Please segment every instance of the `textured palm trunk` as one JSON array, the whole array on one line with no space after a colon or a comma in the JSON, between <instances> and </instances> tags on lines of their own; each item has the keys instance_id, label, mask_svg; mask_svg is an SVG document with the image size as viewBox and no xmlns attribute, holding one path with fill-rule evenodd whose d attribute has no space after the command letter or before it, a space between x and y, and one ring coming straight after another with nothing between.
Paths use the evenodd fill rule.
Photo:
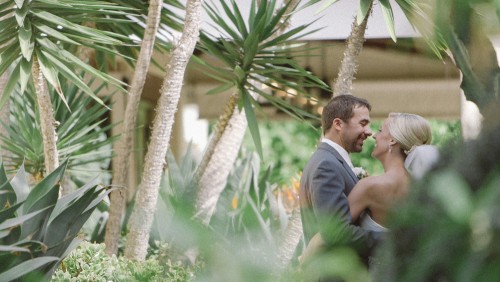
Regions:
<instances>
[{"instance_id":1,"label":"textured palm trunk","mask_svg":"<svg viewBox=\"0 0 500 282\"><path fill-rule=\"evenodd\" d=\"M207 166L214 152L215 148L220 140L223 134L226 127L229 123L234 111L240 96L236 93L231 95L222 115L220 116L214 131L206 148L199 164L196 171L195 179L198 184L200 180L207 168Z\"/></svg>"},{"instance_id":2,"label":"textured palm trunk","mask_svg":"<svg viewBox=\"0 0 500 282\"><path fill-rule=\"evenodd\" d=\"M292 215L289 221L281 240L280 244L278 248L277 259L277 269L278 271L283 269L289 264L302 237L303 231L300 212L300 208L298 207L293 210Z\"/></svg>"},{"instance_id":3,"label":"textured palm trunk","mask_svg":"<svg viewBox=\"0 0 500 282\"><path fill-rule=\"evenodd\" d=\"M39 108L41 129L44 152L45 175L47 175L59 166L58 153L56 145L57 137L55 129L55 120L53 114L53 109L46 81L40 69L38 60L35 56L33 59L32 74L34 81L37 103Z\"/></svg>"},{"instance_id":4,"label":"textured palm trunk","mask_svg":"<svg viewBox=\"0 0 500 282\"><path fill-rule=\"evenodd\" d=\"M219 197L226 185L228 176L233 166L242 143L245 134L247 122L243 109L241 112L235 106L239 97L238 95L233 95L228 102L226 106L225 111L219 119L216 130L212 136L209 144L205 152L197 172L198 186L198 190L196 202L196 217L200 219L203 223L208 224L216 206ZM283 22L279 30L268 40L272 40L284 32L289 24L289 20ZM290 0L285 16L287 16L298 6L299 0ZM232 134L225 134L229 129ZM227 162L222 164L218 162Z\"/></svg>"},{"instance_id":5,"label":"textured palm trunk","mask_svg":"<svg viewBox=\"0 0 500 282\"><path fill-rule=\"evenodd\" d=\"M131 150L139 105L141 96L152 55L156 35L159 25L163 0L151 0L149 6L147 24L138 59L135 68L134 75L128 95L124 121L124 129L122 135L117 144L117 154L113 164L113 171L112 186L121 188L112 192L110 197L111 201L110 204L109 217L106 225L105 240L106 247L105 251L108 255L117 254L118 250L118 244L120 235L122 218L125 210L127 190L126 183L129 166L129 157Z\"/></svg>"},{"instance_id":6,"label":"textured palm trunk","mask_svg":"<svg viewBox=\"0 0 500 282\"><path fill-rule=\"evenodd\" d=\"M359 54L361 53L365 38L366 25L373 6L373 1L370 8L361 24L358 25L355 18L351 32L347 40L347 44L338 74L338 76L335 82L333 90L333 97L339 95L348 94L352 94L352 84L357 71Z\"/></svg>"},{"instance_id":7,"label":"textured palm trunk","mask_svg":"<svg viewBox=\"0 0 500 282\"><path fill-rule=\"evenodd\" d=\"M178 44L173 50L169 61L166 66L167 72L163 82L154 120L150 143L148 147L141 183L136 199L134 209L131 215L125 254L127 258L141 261L145 259L147 251L149 236L157 203L159 186L163 171L167 151L174 121L174 115L177 110L185 70L199 37L199 30L201 22L202 0L188 0L186 6L186 16L184 29Z\"/></svg>"},{"instance_id":8,"label":"textured palm trunk","mask_svg":"<svg viewBox=\"0 0 500 282\"><path fill-rule=\"evenodd\" d=\"M196 217L205 224L208 225L213 214L218 200L226 185L228 176L233 167L243 140L247 126L247 121L244 111L239 111L236 105L233 109L232 114L217 143L214 148L213 153L198 183L201 188L198 192L196 203ZM228 104L230 106L231 100Z\"/></svg>"}]
</instances>

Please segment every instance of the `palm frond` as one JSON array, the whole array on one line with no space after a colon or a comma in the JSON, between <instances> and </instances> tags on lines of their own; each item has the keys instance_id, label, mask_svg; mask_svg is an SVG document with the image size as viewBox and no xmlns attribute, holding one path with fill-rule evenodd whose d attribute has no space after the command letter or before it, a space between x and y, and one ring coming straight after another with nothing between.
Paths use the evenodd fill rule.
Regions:
<instances>
[{"instance_id":1,"label":"palm frond","mask_svg":"<svg viewBox=\"0 0 500 282\"><path fill-rule=\"evenodd\" d=\"M295 52L294 57L305 56L307 49L298 50L299 45L293 44L302 37L314 31L306 32L310 24L299 26L289 30L278 36L274 36L280 27L280 22L285 17L286 6L275 10L276 0L264 1L256 8L252 1L251 13L247 22L243 17L238 7L234 5L230 6L221 2L225 15L212 3L206 9L209 16L218 28L218 32L223 36L214 36L202 31L200 43L198 47L202 52L218 59L224 64L220 67L203 63L203 69L208 71L209 75L220 81L225 81L225 85L221 86L220 89L226 89L231 85L235 85L241 94L248 89L257 89L261 87L255 82L276 81L282 82L284 87L291 88L299 92L304 92L302 82L307 81L307 86L313 86L328 89L326 84L298 64L290 55ZM224 16L230 19L229 23Z\"/></svg>"},{"instance_id":2,"label":"palm frond","mask_svg":"<svg viewBox=\"0 0 500 282\"><path fill-rule=\"evenodd\" d=\"M71 177L78 177L78 168L87 169L84 165L91 164L97 170L106 170L112 155L110 144L115 141L117 137L108 137L107 134L114 125L107 120L109 109L94 101L90 96L84 94L82 90L70 80L61 80L62 90L66 95L66 101L56 98L55 89L49 87L53 101L55 119L60 122L57 131L58 138L57 145L61 159L71 159L68 168L71 172ZM34 97L34 90L32 84L28 84L27 92L22 95L17 88L11 98L11 122L8 126L4 124L5 132L0 135L6 150L10 151L10 156L4 157L4 162L11 168L17 168L24 162L27 171L33 174L43 171L44 163L44 156L36 103ZM97 93L105 89L105 83L96 88ZM103 103L109 105L110 95L103 99Z\"/></svg>"}]
</instances>

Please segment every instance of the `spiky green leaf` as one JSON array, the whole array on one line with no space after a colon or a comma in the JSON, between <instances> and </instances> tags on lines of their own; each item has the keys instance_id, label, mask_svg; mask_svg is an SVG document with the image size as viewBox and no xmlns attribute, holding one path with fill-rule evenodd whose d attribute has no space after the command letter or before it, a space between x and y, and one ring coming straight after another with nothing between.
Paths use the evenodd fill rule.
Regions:
<instances>
[{"instance_id":1,"label":"spiky green leaf","mask_svg":"<svg viewBox=\"0 0 500 282\"><path fill-rule=\"evenodd\" d=\"M31 77L32 77L31 71L32 67L32 62L31 60L29 61L23 58L21 58L19 66L20 66L19 71L19 75L20 93L24 93Z\"/></svg>"},{"instance_id":2,"label":"spiky green leaf","mask_svg":"<svg viewBox=\"0 0 500 282\"><path fill-rule=\"evenodd\" d=\"M397 40L396 33L395 35L394 18L393 11L390 3L389 0L379 0L381 4L381 7L385 22L388 29L390 35L393 41L396 42Z\"/></svg>"},{"instance_id":3,"label":"spiky green leaf","mask_svg":"<svg viewBox=\"0 0 500 282\"><path fill-rule=\"evenodd\" d=\"M11 281L19 278L30 273L30 272L34 271L43 266L61 259L57 257L46 256L44 257L40 257L25 261L19 264L0 274L0 281Z\"/></svg>"},{"instance_id":4,"label":"spiky green leaf","mask_svg":"<svg viewBox=\"0 0 500 282\"><path fill-rule=\"evenodd\" d=\"M58 71L56 67L49 61L43 53L37 50L35 59L37 59L39 63L43 76L56 90L59 94L62 94L61 88L58 76ZM36 84L39 81L35 81Z\"/></svg>"},{"instance_id":5,"label":"spiky green leaf","mask_svg":"<svg viewBox=\"0 0 500 282\"><path fill-rule=\"evenodd\" d=\"M10 184L15 192L17 198L17 202L24 202L29 194L30 190L29 184L28 184L26 172L23 163L19 168L14 177L10 180Z\"/></svg>"},{"instance_id":6,"label":"spiky green leaf","mask_svg":"<svg viewBox=\"0 0 500 282\"><path fill-rule=\"evenodd\" d=\"M34 49L34 43L31 25L28 19L27 24L19 28L19 42L21 49L22 54L24 58L28 61L31 61L32 56Z\"/></svg>"},{"instance_id":7,"label":"spiky green leaf","mask_svg":"<svg viewBox=\"0 0 500 282\"><path fill-rule=\"evenodd\" d=\"M45 25L38 22L34 24L34 25L37 29L46 34L58 40L72 44L77 46L82 44L78 42L73 40L67 36L60 32L46 25Z\"/></svg>"},{"instance_id":8,"label":"spiky green leaf","mask_svg":"<svg viewBox=\"0 0 500 282\"><path fill-rule=\"evenodd\" d=\"M0 230L9 229L11 229L18 226L23 224L29 220L35 217L41 213L45 212L51 208L52 207L46 207L46 208L38 210L22 215L12 218L10 218L0 223Z\"/></svg>"},{"instance_id":9,"label":"spiky green leaf","mask_svg":"<svg viewBox=\"0 0 500 282\"><path fill-rule=\"evenodd\" d=\"M33 208L37 205L39 206L48 205L56 202L52 198L54 193L55 194L57 199L59 183L60 183L63 176L69 160L65 160L61 165L48 175L32 189L32 192L28 196L23 207L23 212L25 213L30 212L34 210ZM53 192L55 189L56 193Z\"/></svg>"},{"instance_id":10,"label":"spiky green leaf","mask_svg":"<svg viewBox=\"0 0 500 282\"><path fill-rule=\"evenodd\" d=\"M11 95L15 89L20 78L20 64L18 63L14 68L9 79L7 83L4 87L2 94L1 92L0 103L0 108L3 108L9 100L11 96Z\"/></svg>"},{"instance_id":11,"label":"spiky green leaf","mask_svg":"<svg viewBox=\"0 0 500 282\"><path fill-rule=\"evenodd\" d=\"M357 23L359 26L368 15L369 17L368 13L372 4L373 0L360 0L360 6L358 10L357 19Z\"/></svg>"},{"instance_id":12,"label":"spiky green leaf","mask_svg":"<svg viewBox=\"0 0 500 282\"><path fill-rule=\"evenodd\" d=\"M243 107L245 110L245 114L247 118L249 129L253 140L257 151L260 157L263 158L262 145L257 121L254 110L253 109L253 105L252 101L253 99L249 93L245 91L243 91L242 99Z\"/></svg>"},{"instance_id":13,"label":"spiky green leaf","mask_svg":"<svg viewBox=\"0 0 500 282\"><path fill-rule=\"evenodd\" d=\"M223 92L228 90L234 87L234 84L231 82L224 84L220 86L210 90L205 94L210 95L211 95Z\"/></svg>"},{"instance_id":14,"label":"spiky green leaf","mask_svg":"<svg viewBox=\"0 0 500 282\"><path fill-rule=\"evenodd\" d=\"M322 12L338 1L339 0L326 0L323 2L325 2L318 11L318 12Z\"/></svg>"},{"instance_id":15,"label":"spiky green leaf","mask_svg":"<svg viewBox=\"0 0 500 282\"><path fill-rule=\"evenodd\" d=\"M17 3L18 8L16 9L14 14L19 27L23 27L25 23L25 18L29 11L29 1L23 1L23 3L22 3ZM19 6L19 4L23 5L21 6Z\"/></svg>"}]
</instances>

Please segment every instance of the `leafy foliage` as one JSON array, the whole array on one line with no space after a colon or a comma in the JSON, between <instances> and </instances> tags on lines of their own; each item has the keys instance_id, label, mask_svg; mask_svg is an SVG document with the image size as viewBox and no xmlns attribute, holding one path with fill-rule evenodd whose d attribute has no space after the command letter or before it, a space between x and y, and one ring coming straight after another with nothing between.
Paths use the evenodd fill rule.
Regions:
<instances>
[{"instance_id":1,"label":"leafy foliage","mask_svg":"<svg viewBox=\"0 0 500 282\"><path fill-rule=\"evenodd\" d=\"M59 81L61 75L79 87L82 91L103 105L101 99L96 96L93 91L74 70L78 70L118 86L123 85L120 81L90 66L68 50L74 49L82 46L103 51L109 54L121 55L109 46L116 45L132 44L126 35L99 30L86 26L85 22L102 22L109 21L119 15L124 17L131 12L130 8L120 6L104 1L83 1L67 0L54 2L49 0L23 1L6 0L0 4L0 10L4 16L0 22L2 29L0 33L0 74L4 73L9 67L13 67L13 71L9 81L4 90L2 101L6 101L18 83L23 94L32 76L31 72L32 64L35 59L39 61L43 75L54 88L62 100L66 100ZM105 64L108 62L104 61L98 63Z\"/></svg>"},{"instance_id":2,"label":"leafy foliage","mask_svg":"<svg viewBox=\"0 0 500 282\"><path fill-rule=\"evenodd\" d=\"M437 27L433 20L433 15L441 16L441 13L434 13L432 2L434 1L395 0L395 2L403 12L410 23L422 36L432 50L442 60L444 51L447 47L447 44L441 33L437 32ZM381 9L387 29L394 42L397 42L393 8L389 0L379 0ZM359 0L360 5L357 14L357 23L360 24L368 15L369 8L375 1L373 0ZM319 11L324 10L340 0L310 0L302 7L304 8L315 4L319 2L324 2Z\"/></svg>"},{"instance_id":3,"label":"leafy foliage","mask_svg":"<svg viewBox=\"0 0 500 282\"><path fill-rule=\"evenodd\" d=\"M104 253L104 244L94 244L84 241L72 252L63 261L52 277L51 281L122 281L166 281L164 274L164 269L156 259L149 259L143 262L138 262L129 260L123 257L109 256ZM187 281L178 279L179 280L167 280L170 281Z\"/></svg>"},{"instance_id":4,"label":"leafy foliage","mask_svg":"<svg viewBox=\"0 0 500 282\"><path fill-rule=\"evenodd\" d=\"M224 230L224 236L229 237L236 237L241 236L247 239L249 245L255 244L259 241L266 242L272 247L275 243L276 236L282 232L288 223L288 215L282 200L275 195L279 186L275 183L271 182L269 178L271 174L272 168L261 169L260 164L260 159L256 153L246 153L242 149L242 153L229 177L227 186L218 202L217 210L211 225L216 226L218 230Z\"/></svg>"},{"instance_id":5,"label":"leafy foliage","mask_svg":"<svg viewBox=\"0 0 500 282\"><path fill-rule=\"evenodd\" d=\"M240 10L234 1L220 1L222 11L213 3L205 7L208 15L215 23L219 32L223 35L219 39L205 32L201 32L199 48L202 52L216 58L222 62L222 66L213 65L197 59L207 74L223 84L207 94L212 94L235 88L240 97L239 108L244 108L252 137L256 145L257 152L262 156L259 133L253 106L259 109L259 105L256 94L260 95L259 100L267 101L283 111L299 119L308 118L317 119L317 117L299 108L289 104L286 100L273 94L272 91L283 91L291 96L301 95L309 100L311 96L304 91L304 87L316 87L328 89L327 85L308 71L301 67L293 57L298 57L302 55L297 47L302 46L296 42L299 38L308 33L304 32L308 25L304 25L282 31L282 22L286 22L292 13L286 14L289 5L277 8L277 0L263 1L257 6L256 1L251 1L248 20L244 19ZM264 90L264 86L272 92ZM226 22L226 17L231 20Z\"/></svg>"},{"instance_id":6,"label":"leafy foliage","mask_svg":"<svg viewBox=\"0 0 500 282\"><path fill-rule=\"evenodd\" d=\"M55 118L60 124L57 128L59 159L71 159L68 168L72 179L78 186L95 177L95 174L107 169L111 158L111 144L117 137L108 137L107 133L114 124L107 123L109 109L99 104L94 102L92 98L85 94L75 85L65 80L61 80L61 86L66 95L67 105L61 99L56 99L55 90L51 87L51 96L53 100ZM4 124L5 132L0 134L4 148L12 154L4 157L5 165L15 169L23 164L26 170L33 175L38 176L44 174L44 158L43 147L37 103L34 98L34 90L28 86L28 92L23 94L17 91L11 97L11 117L9 126ZM94 91L98 93L104 88L103 84ZM112 97L108 96L104 101L105 103Z\"/></svg>"},{"instance_id":7,"label":"leafy foliage","mask_svg":"<svg viewBox=\"0 0 500 282\"><path fill-rule=\"evenodd\" d=\"M132 13L124 14L115 14L113 20L107 18L90 21L95 24L97 29L105 31L133 36L135 38L144 38L144 29L148 13L148 1L143 0L139 1L111 0L109 2L120 7L128 7ZM160 26L155 43L156 50L161 52L169 49L171 44L166 37L173 37L173 33L182 29L183 21L175 9L185 9L180 0L167 0L163 2L160 18ZM137 58L138 47L127 44L113 46L119 53L123 55L129 64L133 66L134 62L133 58ZM96 53L97 63L109 61L114 61L114 57L108 56L106 52L96 49ZM101 64L100 69L105 70L109 69L107 65ZM153 59L153 62L160 68L164 67L159 65Z\"/></svg>"},{"instance_id":8,"label":"leafy foliage","mask_svg":"<svg viewBox=\"0 0 500 282\"><path fill-rule=\"evenodd\" d=\"M433 175L415 189L409 201L399 207L393 221L394 231L390 236L382 255L385 262L379 274L383 281L436 281L440 280L467 281L494 281L500 274L498 267L500 263L500 250L496 243L500 238L500 226L496 218L499 212L498 208L500 177L497 169L490 174L482 187L475 193L471 193L471 189L459 174L449 169L444 169ZM394 277L387 277L387 273L392 273ZM425 202L425 208L421 207Z\"/></svg>"},{"instance_id":9,"label":"leafy foliage","mask_svg":"<svg viewBox=\"0 0 500 282\"><path fill-rule=\"evenodd\" d=\"M287 224L289 215L284 197L278 190L278 185L269 180L271 169L261 171L259 156L255 153L242 153L229 177L227 186L218 201L217 208L208 227L191 220L194 200L192 177L196 167L196 161L189 151L178 163L170 153L168 157L168 172L163 179L150 242L151 246L159 245L158 241L168 243L168 255L163 255L173 262L182 261L185 268L194 263L197 257L204 262L200 267L195 263L195 276L200 279L232 280L236 277L258 279L262 281L272 281L271 273L274 264L273 260L279 239ZM224 274L217 270L218 264L227 264L230 271ZM189 252L195 249L197 255L192 256Z\"/></svg>"},{"instance_id":10,"label":"leafy foliage","mask_svg":"<svg viewBox=\"0 0 500 282\"><path fill-rule=\"evenodd\" d=\"M457 66L463 74L463 78L461 82L461 87L467 99L475 103L483 113L500 94L500 77L498 74L500 70L495 48L489 38L492 30L498 30L498 21L500 20L499 5L498 1L485 0L473 1L445 0L447 1L436 1L433 8L436 10L435 17L435 21L439 32L446 42ZM493 26L490 22L494 22Z\"/></svg>"},{"instance_id":11,"label":"leafy foliage","mask_svg":"<svg viewBox=\"0 0 500 282\"><path fill-rule=\"evenodd\" d=\"M310 124L294 120L278 121L269 120L269 121L259 121L259 130L261 133L262 146L265 157L262 159L261 170L265 170L269 167L273 167L268 178L271 183L285 184L289 184L291 179L297 176L311 155L321 135L321 129L312 127ZM246 150L253 150L254 148L249 135L247 134L244 141L243 146Z\"/></svg>"},{"instance_id":12,"label":"leafy foliage","mask_svg":"<svg viewBox=\"0 0 500 282\"><path fill-rule=\"evenodd\" d=\"M60 184L68 161L65 162L30 190L26 180L26 174L22 165L14 178L9 183L2 164L0 171L1 192L5 195L1 200L0 221L0 281L8 281L19 278L28 279L43 279L39 273L44 275L46 280L51 275L58 264L79 242L75 237L96 206L110 192L99 185L85 185L76 191L58 199Z\"/></svg>"}]
</instances>

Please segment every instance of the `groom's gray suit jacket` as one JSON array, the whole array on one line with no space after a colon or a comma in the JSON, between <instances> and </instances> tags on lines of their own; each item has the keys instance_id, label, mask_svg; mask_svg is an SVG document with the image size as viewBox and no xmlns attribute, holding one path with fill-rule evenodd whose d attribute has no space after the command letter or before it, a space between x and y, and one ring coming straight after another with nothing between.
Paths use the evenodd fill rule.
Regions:
<instances>
[{"instance_id":1,"label":"groom's gray suit jacket","mask_svg":"<svg viewBox=\"0 0 500 282\"><path fill-rule=\"evenodd\" d=\"M347 197L354 187L358 180L352 170L341 156L332 146L322 142L312 156L303 171L300 183L300 200L302 224L306 243L310 241L311 237L319 231L329 247L331 247L338 242L339 234L347 234L344 232L339 232L339 224L344 226L348 236L341 241L356 248L361 256L365 258L371 253L371 249L375 246L379 234L367 231L353 224L349 208Z\"/></svg>"}]
</instances>

